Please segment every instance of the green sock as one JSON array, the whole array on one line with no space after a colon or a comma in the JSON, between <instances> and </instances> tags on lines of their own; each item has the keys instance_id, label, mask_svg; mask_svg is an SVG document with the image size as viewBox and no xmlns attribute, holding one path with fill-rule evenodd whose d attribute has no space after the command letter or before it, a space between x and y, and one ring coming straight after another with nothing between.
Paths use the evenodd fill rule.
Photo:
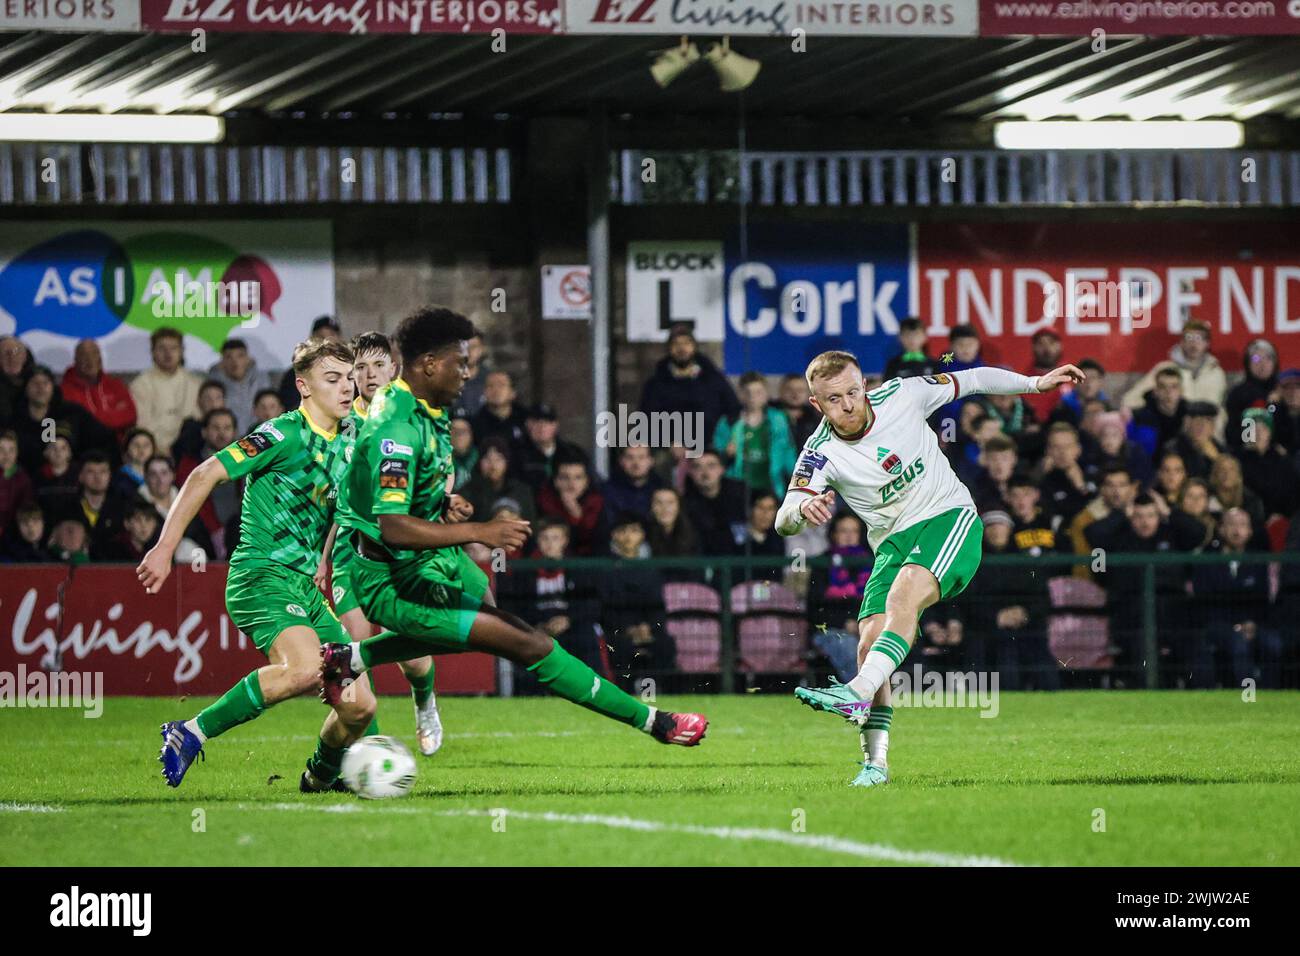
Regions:
<instances>
[{"instance_id":1,"label":"green sock","mask_svg":"<svg viewBox=\"0 0 1300 956\"><path fill-rule=\"evenodd\" d=\"M332 783L338 778L341 766L341 762L345 748L333 747L325 743L324 739L319 739L315 753L307 760L307 770L322 783Z\"/></svg>"},{"instance_id":2,"label":"green sock","mask_svg":"<svg viewBox=\"0 0 1300 956\"><path fill-rule=\"evenodd\" d=\"M379 723L376 712L362 736L376 736L380 735ZM366 674L373 695L375 689L374 678L373 680L372 672L368 670Z\"/></svg>"},{"instance_id":3,"label":"green sock","mask_svg":"<svg viewBox=\"0 0 1300 956\"><path fill-rule=\"evenodd\" d=\"M553 642L552 650L541 660L527 669L554 693L580 705L649 732L650 708L643 703L597 675L590 667L573 657L557 643Z\"/></svg>"},{"instance_id":4,"label":"green sock","mask_svg":"<svg viewBox=\"0 0 1300 956\"><path fill-rule=\"evenodd\" d=\"M238 725L253 719L261 714L265 708L258 672L254 670L230 689L220 698L197 715L196 722L205 737L211 739Z\"/></svg>"},{"instance_id":5,"label":"green sock","mask_svg":"<svg viewBox=\"0 0 1300 956\"><path fill-rule=\"evenodd\" d=\"M877 730L889 731L892 723L893 711L892 706L871 707L865 727L866 731Z\"/></svg>"},{"instance_id":6,"label":"green sock","mask_svg":"<svg viewBox=\"0 0 1300 956\"><path fill-rule=\"evenodd\" d=\"M425 656L430 652L430 643L398 635L390 631L385 631L378 635L362 641L360 645L361 660L367 668L386 663L393 663Z\"/></svg>"},{"instance_id":7,"label":"green sock","mask_svg":"<svg viewBox=\"0 0 1300 956\"><path fill-rule=\"evenodd\" d=\"M861 740L864 757L867 762L883 766L886 762L889 743L889 733L893 716L893 706L872 706L865 726L861 733Z\"/></svg>"},{"instance_id":8,"label":"green sock","mask_svg":"<svg viewBox=\"0 0 1300 956\"><path fill-rule=\"evenodd\" d=\"M416 707L422 707L426 704L434 689L434 667L431 659L431 665L428 673L422 676L407 674L406 678L411 687L414 700Z\"/></svg>"}]
</instances>

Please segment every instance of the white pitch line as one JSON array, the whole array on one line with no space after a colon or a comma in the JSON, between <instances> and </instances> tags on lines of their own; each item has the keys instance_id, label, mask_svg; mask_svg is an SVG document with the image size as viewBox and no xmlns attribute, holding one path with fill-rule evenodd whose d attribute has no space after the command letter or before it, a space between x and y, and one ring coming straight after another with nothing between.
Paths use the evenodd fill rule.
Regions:
<instances>
[{"instance_id":1,"label":"white pitch line","mask_svg":"<svg viewBox=\"0 0 1300 956\"><path fill-rule=\"evenodd\" d=\"M618 816L505 810L505 818L571 825L586 825L653 833L676 833L743 842L764 842L854 856L859 858L905 864L957 867L1014 867L1022 864L994 857L929 851L906 850L884 844L864 843L842 837L789 832L767 828L716 827L688 824L677 824ZM428 811L413 807L379 805L366 807L359 803L318 806L307 804L278 803L266 805L239 804L241 809L266 809L336 813L358 813L363 812L452 817L493 817L492 810L456 810Z\"/></svg>"},{"instance_id":2,"label":"white pitch line","mask_svg":"<svg viewBox=\"0 0 1300 956\"><path fill-rule=\"evenodd\" d=\"M11 802L0 803L0 813L57 813L64 812L64 808L50 805L19 803Z\"/></svg>"}]
</instances>

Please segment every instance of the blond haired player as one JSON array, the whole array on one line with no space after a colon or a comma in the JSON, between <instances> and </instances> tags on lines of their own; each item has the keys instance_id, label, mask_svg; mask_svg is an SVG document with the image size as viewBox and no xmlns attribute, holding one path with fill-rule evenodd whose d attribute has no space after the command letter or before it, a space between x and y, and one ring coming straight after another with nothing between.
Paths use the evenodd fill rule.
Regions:
<instances>
[{"instance_id":1,"label":"blond haired player","mask_svg":"<svg viewBox=\"0 0 1300 956\"><path fill-rule=\"evenodd\" d=\"M998 368L976 368L924 377L892 379L869 391L859 364L851 353L831 350L816 357L805 371L813 405L825 419L805 444L775 526L785 537L831 520L837 492L866 525L875 559L859 615L858 675L847 683L824 688L798 688L795 695L808 706L847 718L862 727L864 766L852 784L871 787L888 781L887 754L892 713L889 678L908 653L917 633L920 615L928 606L964 591L980 564L982 529L972 498L942 453L927 418L939 408L965 395L1044 392L1085 378L1079 369L1069 364L1032 378Z\"/></svg>"}]
</instances>

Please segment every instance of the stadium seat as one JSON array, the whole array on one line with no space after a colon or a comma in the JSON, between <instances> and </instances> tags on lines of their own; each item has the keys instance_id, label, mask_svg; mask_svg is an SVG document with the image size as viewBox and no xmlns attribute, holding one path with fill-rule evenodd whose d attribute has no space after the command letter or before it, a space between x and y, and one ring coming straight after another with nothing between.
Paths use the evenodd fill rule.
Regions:
<instances>
[{"instance_id":1,"label":"stadium seat","mask_svg":"<svg viewBox=\"0 0 1300 956\"><path fill-rule=\"evenodd\" d=\"M1068 575L1064 575L1049 579L1048 584L1051 605L1053 609L1067 609L1078 610L1091 609L1104 610L1106 606L1106 595L1104 590L1094 582Z\"/></svg>"},{"instance_id":2,"label":"stadium seat","mask_svg":"<svg viewBox=\"0 0 1300 956\"><path fill-rule=\"evenodd\" d=\"M1051 616L1048 627L1048 646L1059 665L1071 670L1102 670L1112 668L1114 662L1110 652L1109 623L1106 618L1098 616L1058 613Z\"/></svg>"},{"instance_id":3,"label":"stadium seat","mask_svg":"<svg viewBox=\"0 0 1300 956\"><path fill-rule=\"evenodd\" d=\"M667 614L666 629L675 642L678 669L685 673L716 673L720 670L721 628L719 617L721 606L720 597L714 589L701 584L684 582L665 583L663 594L665 609Z\"/></svg>"},{"instance_id":4,"label":"stadium seat","mask_svg":"<svg viewBox=\"0 0 1300 956\"><path fill-rule=\"evenodd\" d=\"M803 605L794 593L782 585L764 581L750 581L733 586L731 593L732 608L738 619L738 665L740 670L755 673L798 673L806 669L806 661L808 626Z\"/></svg>"}]
</instances>

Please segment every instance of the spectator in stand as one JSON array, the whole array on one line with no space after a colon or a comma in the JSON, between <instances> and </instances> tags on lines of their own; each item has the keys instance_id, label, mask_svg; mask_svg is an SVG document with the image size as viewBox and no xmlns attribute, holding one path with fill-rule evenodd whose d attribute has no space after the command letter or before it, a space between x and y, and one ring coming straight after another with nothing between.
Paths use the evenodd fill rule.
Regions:
<instances>
[{"instance_id":1,"label":"spectator in stand","mask_svg":"<svg viewBox=\"0 0 1300 956\"><path fill-rule=\"evenodd\" d=\"M1180 342L1171 349L1169 361L1159 363L1136 383L1123 397L1122 404L1129 409L1150 408L1149 392L1159 390L1158 376L1162 369L1172 368L1179 373L1181 384L1179 391L1180 397L1188 401L1207 401L1220 408L1224 405L1227 388L1226 376L1218 361L1209 351L1211 331L1209 325L1203 321L1193 320L1185 324ZM1173 434L1162 437L1161 445Z\"/></svg>"},{"instance_id":2,"label":"spectator in stand","mask_svg":"<svg viewBox=\"0 0 1300 956\"><path fill-rule=\"evenodd\" d=\"M649 519L652 495L663 486L659 478L653 471L653 458L648 447L641 445L631 445L619 450L616 469L602 489L605 500L606 519L612 519L624 513L634 513L645 521Z\"/></svg>"},{"instance_id":3,"label":"spectator in stand","mask_svg":"<svg viewBox=\"0 0 1300 956\"><path fill-rule=\"evenodd\" d=\"M1189 475L1204 478L1208 476L1215 460L1227 450L1224 444L1214 437L1215 422L1219 410L1209 402L1188 402L1182 425L1181 434L1161 447L1166 451L1171 451L1181 455Z\"/></svg>"},{"instance_id":4,"label":"spectator in stand","mask_svg":"<svg viewBox=\"0 0 1300 956\"><path fill-rule=\"evenodd\" d=\"M164 519L179 493L179 489L175 483L175 471L170 458L156 455L145 464L145 481L138 490L138 497L157 511L160 519ZM185 530L183 536L183 546L178 548L176 560L181 561L182 552L191 552L197 547L209 557L214 557L216 552L201 516L195 518ZM232 538L227 537L225 543L233 548Z\"/></svg>"},{"instance_id":5,"label":"spectator in stand","mask_svg":"<svg viewBox=\"0 0 1300 956\"><path fill-rule=\"evenodd\" d=\"M74 363L66 369L62 381L63 399L76 403L85 409L119 442L136 421L136 408L128 386L121 379L104 372L101 349L93 339L80 340L74 350Z\"/></svg>"},{"instance_id":6,"label":"spectator in stand","mask_svg":"<svg viewBox=\"0 0 1300 956\"><path fill-rule=\"evenodd\" d=\"M20 339L11 335L0 336L0 425L8 426L12 421L24 399L27 379L36 366L30 352Z\"/></svg>"},{"instance_id":7,"label":"spectator in stand","mask_svg":"<svg viewBox=\"0 0 1300 956\"><path fill-rule=\"evenodd\" d=\"M681 498L673 488L661 488L654 491L651 498L651 519L648 523L647 541L650 546L651 556L658 558L695 557L700 555L700 544L694 529L684 511ZM698 576L693 572L671 572L666 575L670 580L693 580Z\"/></svg>"},{"instance_id":8,"label":"spectator in stand","mask_svg":"<svg viewBox=\"0 0 1300 956\"><path fill-rule=\"evenodd\" d=\"M301 396L297 388L295 371L290 364L281 377L278 392L284 411L296 410L301 405ZM309 338L317 338L338 341L343 341L340 327L334 319L326 314L315 319L311 327Z\"/></svg>"},{"instance_id":9,"label":"spectator in stand","mask_svg":"<svg viewBox=\"0 0 1300 956\"><path fill-rule=\"evenodd\" d=\"M553 566L524 571L514 571L499 578L499 598L503 606L551 636L566 650L608 679L613 677L599 630L599 613L594 576L589 573ZM536 549L532 557L558 562L565 559L569 543L569 526L558 519L543 518L538 523L535 535ZM544 689L533 673L522 667L515 667L515 693L540 694Z\"/></svg>"},{"instance_id":10,"label":"spectator in stand","mask_svg":"<svg viewBox=\"0 0 1300 956\"><path fill-rule=\"evenodd\" d=\"M1069 524L1067 534L1074 553L1080 555L1089 554L1093 549L1087 537L1087 531L1093 524L1117 513L1123 514L1131 505L1139 489L1131 474L1125 466L1114 466L1104 473L1098 483L1099 495L1074 517ZM1091 577L1089 568L1081 565L1074 568L1073 575L1087 579Z\"/></svg>"},{"instance_id":11,"label":"spectator in stand","mask_svg":"<svg viewBox=\"0 0 1300 956\"><path fill-rule=\"evenodd\" d=\"M258 392L254 399L252 412L253 420L247 432L255 431L263 423L281 415L285 410L278 390L267 388Z\"/></svg>"},{"instance_id":12,"label":"spectator in stand","mask_svg":"<svg viewBox=\"0 0 1300 956\"><path fill-rule=\"evenodd\" d=\"M1062 421L1080 427L1084 406L1088 401L1097 400L1109 407L1109 400L1104 390L1105 370L1099 362L1090 358L1085 358L1078 363L1078 368L1085 373L1084 381L1075 385L1071 390L1063 392L1058 391L1059 399L1051 411L1050 418L1052 422Z\"/></svg>"},{"instance_id":13,"label":"spectator in stand","mask_svg":"<svg viewBox=\"0 0 1300 956\"><path fill-rule=\"evenodd\" d=\"M495 501L502 498L510 498L519 502L521 518L531 522L537 517L532 489L522 481L511 476L511 447L504 438L497 436L486 440L481 446L476 472L459 493L473 506L475 515L486 515Z\"/></svg>"},{"instance_id":14,"label":"spectator in stand","mask_svg":"<svg viewBox=\"0 0 1300 956\"><path fill-rule=\"evenodd\" d=\"M514 452L521 448L525 434L525 417L523 409L519 407L515 388L508 373L501 371L495 371L487 374L485 386L485 401L483 406L470 420L476 440L481 450L487 440L494 437L500 437L506 441Z\"/></svg>"},{"instance_id":15,"label":"spectator in stand","mask_svg":"<svg viewBox=\"0 0 1300 956\"><path fill-rule=\"evenodd\" d=\"M615 675L625 681L625 688L634 688L639 673L663 674L675 666L675 644L665 628L666 614L663 601L664 579L657 569L641 564L646 537L643 520L632 513L615 518L610 532L611 552L616 562L612 573L601 575L598 580L602 627L612 655Z\"/></svg>"},{"instance_id":16,"label":"spectator in stand","mask_svg":"<svg viewBox=\"0 0 1300 956\"><path fill-rule=\"evenodd\" d=\"M80 565L89 561L90 536L86 526L82 521L68 518L55 522L47 546L52 560L56 562Z\"/></svg>"},{"instance_id":17,"label":"spectator in stand","mask_svg":"<svg viewBox=\"0 0 1300 956\"><path fill-rule=\"evenodd\" d=\"M602 513L604 502L603 496L593 485L586 459L557 461L555 478L539 492L538 505L541 513L564 520L570 526L573 554L580 556L591 556L600 552L605 537Z\"/></svg>"},{"instance_id":18,"label":"spectator in stand","mask_svg":"<svg viewBox=\"0 0 1300 956\"><path fill-rule=\"evenodd\" d=\"M64 400L51 371L38 365L27 379L24 400L16 410L13 427L19 441L20 461L28 472L34 474L40 469L47 438L46 420L53 420L56 433L66 435L75 454L98 451L114 456L118 451L113 434L78 404Z\"/></svg>"},{"instance_id":19,"label":"spectator in stand","mask_svg":"<svg viewBox=\"0 0 1300 956\"><path fill-rule=\"evenodd\" d=\"M485 402L486 377L489 371L485 360L485 350L482 335L476 335L468 341L468 364L469 378L465 383L458 400L457 409L463 411L466 417L471 417L479 412Z\"/></svg>"},{"instance_id":20,"label":"spectator in stand","mask_svg":"<svg viewBox=\"0 0 1300 956\"><path fill-rule=\"evenodd\" d=\"M1005 498L1008 488L1008 483L1015 471L1018 463L1018 453L1014 441L1004 435L995 435L984 444L979 459L981 470L971 490L979 510L1008 510L1009 506Z\"/></svg>"},{"instance_id":21,"label":"spectator in stand","mask_svg":"<svg viewBox=\"0 0 1300 956\"><path fill-rule=\"evenodd\" d=\"M1274 405L1275 442L1300 468L1300 369L1291 368L1286 370L1279 375L1279 399Z\"/></svg>"},{"instance_id":22,"label":"spectator in stand","mask_svg":"<svg viewBox=\"0 0 1300 956\"><path fill-rule=\"evenodd\" d=\"M1209 480L1212 495L1209 505L1209 510L1216 520L1221 513L1232 507L1241 507L1250 515L1255 532L1262 537L1267 514L1259 496L1245 485L1241 462L1234 456L1225 454L1215 461Z\"/></svg>"},{"instance_id":23,"label":"spectator in stand","mask_svg":"<svg viewBox=\"0 0 1300 956\"><path fill-rule=\"evenodd\" d=\"M1284 661L1295 662L1296 654L1300 649L1300 636L1291 622L1300 621L1300 562L1281 564L1278 591L1276 597L1274 620L1278 622L1285 639L1283 654ZM1300 552L1300 511L1291 517L1283 549L1288 552ZM1283 675L1284 686L1296 687L1297 670L1293 664Z\"/></svg>"},{"instance_id":24,"label":"spectator in stand","mask_svg":"<svg viewBox=\"0 0 1300 956\"><path fill-rule=\"evenodd\" d=\"M1152 495L1157 495L1171 507L1176 507L1184 485L1189 477L1183 457L1175 451L1167 451L1160 456L1155 475L1149 490Z\"/></svg>"},{"instance_id":25,"label":"spectator in stand","mask_svg":"<svg viewBox=\"0 0 1300 956\"><path fill-rule=\"evenodd\" d=\"M1050 607L1047 583L1048 575L1030 566L989 563L981 567L979 592L961 598L961 619L970 630L965 645L966 663L978 672L990 671L998 673L1000 690L1022 690L1028 684L1039 690L1059 690L1059 667L1048 646L1047 629ZM1004 511L993 510L981 514L984 530L984 552L986 556L1036 554L1042 552L1039 542L1023 549L1018 543L1022 535L1014 531L1014 519ZM1025 540L1039 541L1041 529Z\"/></svg>"},{"instance_id":26,"label":"spectator in stand","mask_svg":"<svg viewBox=\"0 0 1300 956\"><path fill-rule=\"evenodd\" d=\"M471 424L462 411L456 413L449 423L449 431L452 448L454 473L453 492L460 493L473 476L481 455L474 444L474 437Z\"/></svg>"},{"instance_id":27,"label":"spectator in stand","mask_svg":"<svg viewBox=\"0 0 1300 956\"><path fill-rule=\"evenodd\" d=\"M957 325L949 332L949 352L941 357L938 365L939 371L949 373L985 365L981 357L981 342L975 328L970 325ZM931 420L941 422L947 420L960 421L960 411L967 398L963 397L940 408Z\"/></svg>"},{"instance_id":28,"label":"spectator in stand","mask_svg":"<svg viewBox=\"0 0 1300 956\"><path fill-rule=\"evenodd\" d=\"M706 451L697 458L690 461L690 479L684 498L686 514L699 536L704 555L727 555L733 553L736 541L743 540L747 519L744 484L725 477L721 456L715 451Z\"/></svg>"},{"instance_id":29,"label":"spectator in stand","mask_svg":"<svg viewBox=\"0 0 1300 956\"><path fill-rule=\"evenodd\" d=\"M44 515L39 505L32 502L19 508L12 524L0 539L0 563L43 563L53 561L53 557L45 546L45 522Z\"/></svg>"},{"instance_id":30,"label":"spectator in stand","mask_svg":"<svg viewBox=\"0 0 1300 956\"><path fill-rule=\"evenodd\" d=\"M788 374L782 377L777 399L771 404L786 416L793 448L798 451L815 432L819 426L821 417L811 405L809 400L810 394L806 380L802 374Z\"/></svg>"},{"instance_id":31,"label":"spectator in stand","mask_svg":"<svg viewBox=\"0 0 1300 956\"><path fill-rule=\"evenodd\" d=\"M113 491L122 498L137 498L139 488L143 485L145 478L145 469L148 462L157 452L153 436L146 430L134 428L127 433L123 446L123 461L113 480Z\"/></svg>"},{"instance_id":32,"label":"spectator in stand","mask_svg":"<svg viewBox=\"0 0 1300 956\"><path fill-rule=\"evenodd\" d=\"M851 636L855 652L858 639L858 616L871 572L870 553L865 546L865 530L861 520L847 509L836 514L829 523L829 557L827 565L817 564L810 574L808 594L809 620L816 626L839 630Z\"/></svg>"},{"instance_id":33,"label":"spectator in stand","mask_svg":"<svg viewBox=\"0 0 1300 956\"><path fill-rule=\"evenodd\" d=\"M195 469L219 450L231 444L238 436L234 416L228 409L218 408L205 413L202 426L203 444L197 453L178 460L176 472L177 484L182 485ZM229 481L221 484L212 490L199 512L199 517L217 549L216 556L222 559L232 551L224 545L224 530L229 520L240 511L242 490L239 482Z\"/></svg>"},{"instance_id":34,"label":"spectator in stand","mask_svg":"<svg viewBox=\"0 0 1300 956\"><path fill-rule=\"evenodd\" d=\"M210 412L221 409L227 409L225 387L220 381L208 380L202 384L197 402L197 415L187 417L182 424L179 436L170 448L173 459L179 462L188 457L198 457L204 444L203 423ZM236 418L236 432L238 432L238 422Z\"/></svg>"},{"instance_id":35,"label":"spectator in stand","mask_svg":"<svg viewBox=\"0 0 1300 956\"><path fill-rule=\"evenodd\" d=\"M160 448L170 448L180 434L182 422L197 411L199 390L204 380L197 374L183 367L183 337L175 328L163 327L154 331L150 338L153 367L137 375L129 387L137 409L137 423L152 433Z\"/></svg>"},{"instance_id":36,"label":"spectator in stand","mask_svg":"<svg viewBox=\"0 0 1300 956\"><path fill-rule=\"evenodd\" d=\"M1177 510L1162 514L1162 500L1144 493L1137 496L1125 510L1115 512L1088 528L1086 534L1090 547L1110 554L1188 552L1199 546L1204 533L1201 523ZM1131 669L1135 680L1145 658L1141 646L1141 617L1133 612L1140 605L1143 576L1127 568L1115 567L1097 577L1107 592L1112 636L1122 650L1123 664ZM1161 657L1171 656L1175 662L1186 659L1189 652L1189 641L1197 629L1191 625L1184 585L1187 578L1187 567L1174 563L1161 563L1156 566L1156 620L1160 623Z\"/></svg>"},{"instance_id":37,"label":"spectator in stand","mask_svg":"<svg viewBox=\"0 0 1300 956\"><path fill-rule=\"evenodd\" d=\"M536 492L552 479L556 460L577 459L587 460L586 454L579 446L558 437L558 416L551 404L539 403L528 409L524 417L524 436L519 445L519 476Z\"/></svg>"},{"instance_id":38,"label":"spectator in stand","mask_svg":"<svg viewBox=\"0 0 1300 956\"><path fill-rule=\"evenodd\" d=\"M79 521L85 524L89 537L89 546L93 548L113 538L120 532L125 514L126 501L112 492L112 469L108 457L100 452L92 452L83 457L78 472L78 487L75 494L62 496L50 505L50 522L56 526L66 520Z\"/></svg>"},{"instance_id":39,"label":"spectator in stand","mask_svg":"<svg viewBox=\"0 0 1300 956\"><path fill-rule=\"evenodd\" d=\"M154 508L137 498L125 505L124 517L120 531L111 538L93 543L91 550L91 560L102 562L122 562L138 565L150 548L156 544L161 530L162 520Z\"/></svg>"},{"instance_id":40,"label":"spectator in stand","mask_svg":"<svg viewBox=\"0 0 1300 956\"><path fill-rule=\"evenodd\" d=\"M259 393L267 388L268 376L259 369L244 340L237 338L229 338L222 347L220 360L209 368L209 379L219 382L224 386L225 406L234 413L236 420L236 429L250 430L254 417L254 404Z\"/></svg>"},{"instance_id":41,"label":"spectator in stand","mask_svg":"<svg viewBox=\"0 0 1300 956\"><path fill-rule=\"evenodd\" d=\"M1143 405L1133 413L1132 422L1135 438L1147 448L1158 449L1177 438L1182 431L1184 418L1187 413L1188 402L1184 397L1184 382L1181 372L1175 367L1166 365L1157 370L1153 377L1154 388L1144 394ZM1141 434L1140 429L1147 429L1148 435Z\"/></svg>"},{"instance_id":42,"label":"spectator in stand","mask_svg":"<svg viewBox=\"0 0 1300 956\"><path fill-rule=\"evenodd\" d=\"M1042 442L1039 436L1041 428L1024 396L1014 395L985 395L976 400L984 407L985 412L998 423L1001 432L1014 440L1022 454L1027 457L1040 457L1042 449Z\"/></svg>"},{"instance_id":43,"label":"spectator in stand","mask_svg":"<svg viewBox=\"0 0 1300 956\"><path fill-rule=\"evenodd\" d=\"M733 545L733 555L768 559L785 557L784 539L775 531L775 518L780 503L774 494L763 488L754 494L745 528L743 537ZM784 578L785 565L772 566L756 566L746 569L745 580L763 580L779 582Z\"/></svg>"},{"instance_id":44,"label":"spectator in stand","mask_svg":"<svg viewBox=\"0 0 1300 956\"><path fill-rule=\"evenodd\" d=\"M689 479L691 458L688 449L680 444L674 444L667 448L660 449L655 455L655 472L663 486L673 488L684 496Z\"/></svg>"},{"instance_id":45,"label":"spectator in stand","mask_svg":"<svg viewBox=\"0 0 1300 956\"><path fill-rule=\"evenodd\" d=\"M1244 440L1238 455L1245 485L1260 498L1267 518L1288 517L1300 507L1300 475L1290 459L1273 444L1273 415L1265 408L1248 408L1244 413Z\"/></svg>"},{"instance_id":46,"label":"spectator in stand","mask_svg":"<svg viewBox=\"0 0 1300 956\"><path fill-rule=\"evenodd\" d=\"M35 491L30 475L18 465L18 444L17 437L12 430L0 431L0 532L8 529L19 509L35 502Z\"/></svg>"},{"instance_id":47,"label":"spectator in stand","mask_svg":"<svg viewBox=\"0 0 1300 956\"><path fill-rule=\"evenodd\" d=\"M1122 415L1118 412L1107 412L1095 418L1097 448L1093 454L1084 458L1085 474L1094 477L1117 465L1122 465L1142 484L1146 484L1152 476L1151 459L1137 442L1129 440Z\"/></svg>"},{"instance_id":48,"label":"spectator in stand","mask_svg":"<svg viewBox=\"0 0 1300 956\"><path fill-rule=\"evenodd\" d=\"M1053 330L1045 328L1037 331L1031 339L1033 360L1023 374L1030 376L1045 375L1061 365L1062 345L1059 336ZM1064 393L1059 389L1052 389L1048 392L1027 394L1018 398L1030 409L1036 422L1045 422L1049 420Z\"/></svg>"},{"instance_id":49,"label":"spectator in stand","mask_svg":"<svg viewBox=\"0 0 1300 956\"><path fill-rule=\"evenodd\" d=\"M1082 449L1076 429L1066 421L1056 421L1048 428L1040 485L1044 505L1051 516L1054 529L1067 528L1076 515L1084 509L1097 492L1097 483L1087 477L1081 462Z\"/></svg>"},{"instance_id":50,"label":"spectator in stand","mask_svg":"<svg viewBox=\"0 0 1300 956\"><path fill-rule=\"evenodd\" d=\"M502 497L493 502L487 514L487 518L494 521L500 519L523 520L522 513L523 506L520 501L507 497ZM481 544L473 543L467 549L467 553L481 565L493 558L493 552ZM504 557L508 561L523 557L531 548L534 539L530 538L517 548L504 550ZM475 558L474 549L481 549L485 557L481 560Z\"/></svg>"},{"instance_id":51,"label":"spectator in stand","mask_svg":"<svg viewBox=\"0 0 1300 956\"><path fill-rule=\"evenodd\" d=\"M748 372L741 376L740 385L742 408L736 417L723 417L718 423L713 434L713 446L729 463L727 477L740 481L755 491L762 490L783 495L793 470L797 449L792 445L788 426L784 414L770 406L765 375L757 372Z\"/></svg>"},{"instance_id":52,"label":"spectator in stand","mask_svg":"<svg viewBox=\"0 0 1300 956\"><path fill-rule=\"evenodd\" d=\"M1243 354L1243 380L1229 390L1225 402L1225 424L1223 433L1227 448L1235 452L1241 445L1244 424L1243 413L1250 408L1258 408L1273 411L1280 397L1277 351L1267 339L1257 338L1248 343Z\"/></svg>"},{"instance_id":53,"label":"spectator in stand","mask_svg":"<svg viewBox=\"0 0 1300 956\"><path fill-rule=\"evenodd\" d=\"M711 360L700 353L690 325L678 323L670 331L667 356L659 361L643 389L639 409L648 415L659 412L700 413L703 417L704 435L713 436L718 422L724 418L734 419L739 413L740 405L727 379Z\"/></svg>"},{"instance_id":54,"label":"spectator in stand","mask_svg":"<svg viewBox=\"0 0 1300 956\"><path fill-rule=\"evenodd\" d=\"M34 476L33 485L37 500L43 509L47 510L63 497L76 494L78 486L78 473L74 466L74 457L71 444L68 439L66 433L58 432L49 444L45 446L44 463Z\"/></svg>"},{"instance_id":55,"label":"spectator in stand","mask_svg":"<svg viewBox=\"0 0 1300 956\"><path fill-rule=\"evenodd\" d=\"M1202 524L1204 531L1200 544L1192 551L1201 552L1212 540L1217 530L1215 518L1210 512L1211 491L1208 482L1203 478L1190 477L1183 484L1175 506Z\"/></svg>"},{"instance_id":56,"label":"spectator in stand","mask_svg":"<svg viewBox=\"0 0 1300 956\"><path fill-rule=\"evenodd\" d=\"M944 448L960 478L968 484L975 482L981 473L980 458L988 441L997 436L1005 437L997 420L986 413L982 404L978 402L965 402L960 408L957 441Z\"/></svg>"},{"instance_id":57,"label":"spectator in stand","mask_svg":"<svg viewBox=\"0 0 1300 956\"><path fill-rule=\"evenodd\" d=\"M1013 521L1012 543L1017 551L1037 557L1057 552L1057 541L1050 514L1040 507L1040 490L1034 481L1026 475L1015 475L1008 482L1007 499Z\"/></svg>"},{"instance_id":58,"label":"spectator in stand","mask_svg":"<svg viewBox=\"0 0 1300 956\"><path fill-rule=\"evenodd\" d=\"M899 378L934 375L938 369L936 362L927 352L927 335L922 319L910 317L899 323L899 339L900 353L890 358L886 364L883 375L884 380Z\"/></svg>"},{"instance_id":59,"label":"spectator in stand","mask_svg":"<svg viewBox=\"0 0 1300 956\"><path fill-rule=\"evenodd\" d=\"M1199 565L1192 569L1192 591L1197 601L1197 614L1204 627L1194 629L1190 647L1192 659L1184 662L1183 671L1192 671L1189 687L1214 687L1213 655L1216 650L1228 665L1227 686L1241 688L1247 679L1257 679L1261 688L1280 688L1284 641L1275 627L1269 593L1269 572L1267 563L1245 563L1235 559L1228 563ZM1212 550L1222 554L1235 556L1247 552L1253 533L1250 518L1241 508L1230 508L1221 515L1218 538Z\"/></svg>"}]
</instances>

